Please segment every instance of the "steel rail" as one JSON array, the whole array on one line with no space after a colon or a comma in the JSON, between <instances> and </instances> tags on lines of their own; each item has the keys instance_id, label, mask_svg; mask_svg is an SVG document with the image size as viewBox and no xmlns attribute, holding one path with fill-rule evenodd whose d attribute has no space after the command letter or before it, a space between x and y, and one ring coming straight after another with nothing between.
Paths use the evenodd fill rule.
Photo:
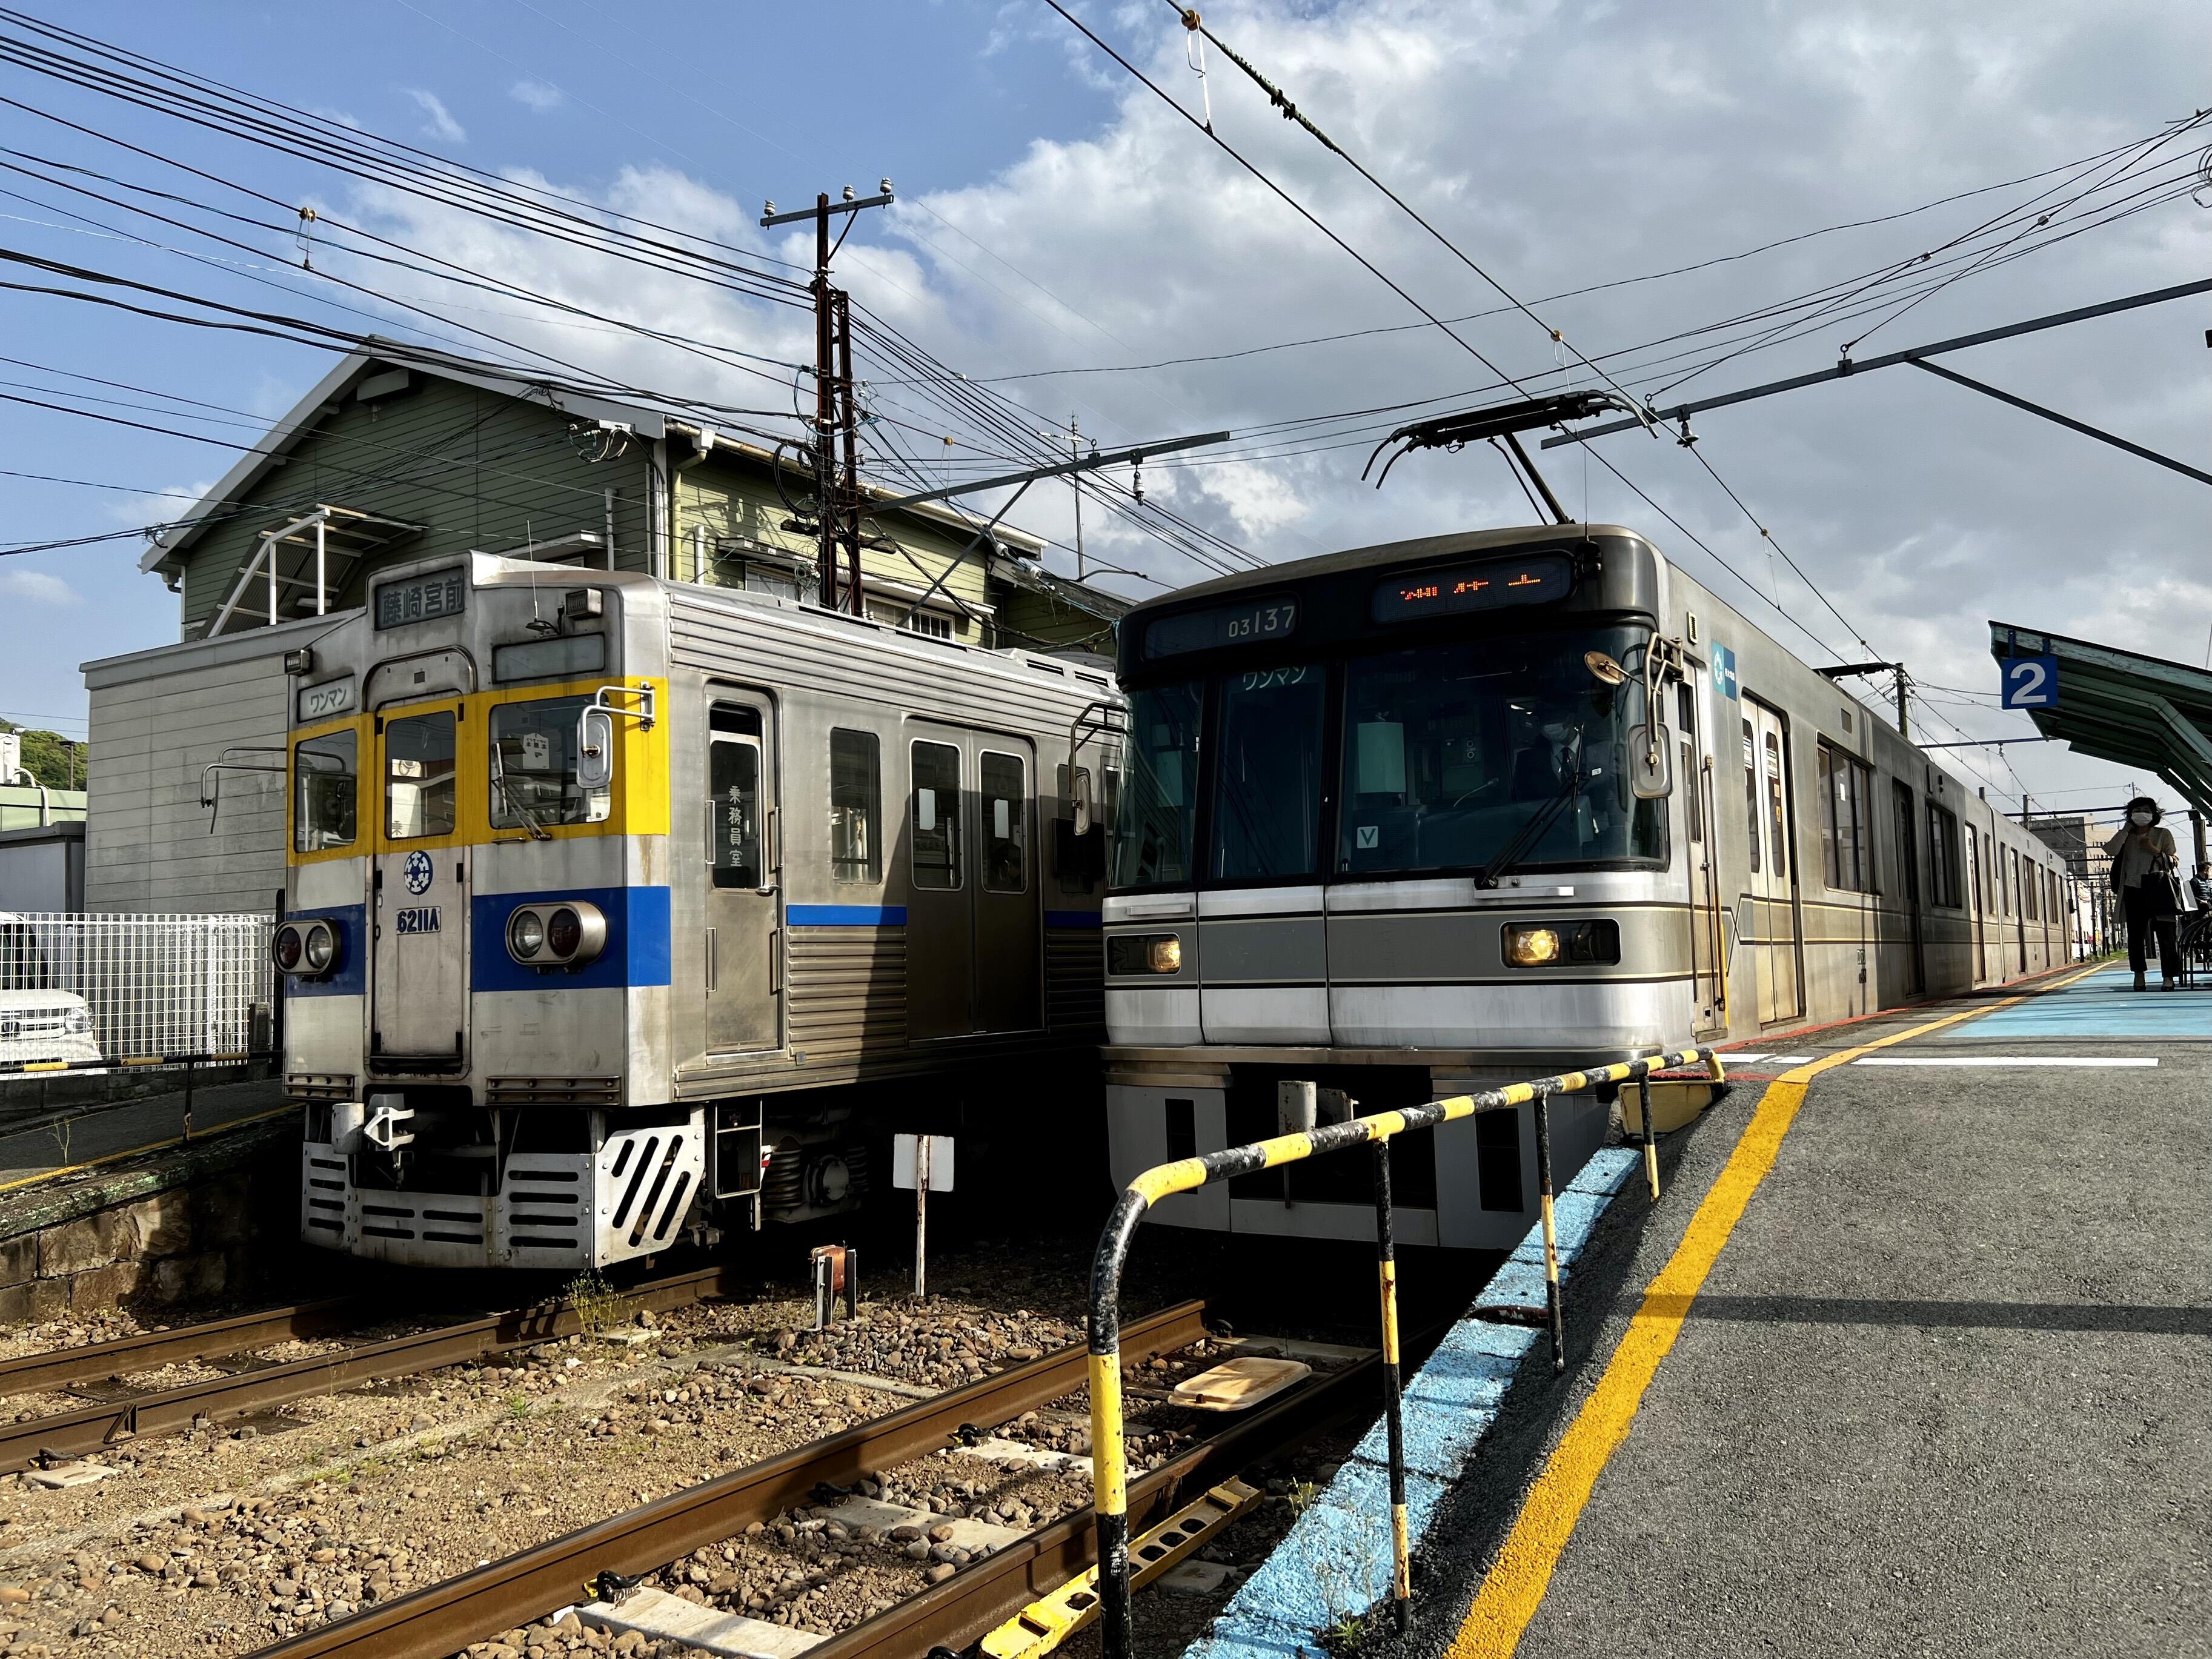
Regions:
<instances>
[{"instance_id":1,"label":"steel rail","mask_svg":"<svg viewBox=\"0 0 2212 1659\"><path fill-rule=\"evenodd\" d=\"M1046 1595L1097 1564L1096 1511L1086 1507L958 1571L954 1577L809 1650L806 1659L909 1659L940 1649L963 1651L1041 1596ZM1291 1391L1240 1418L1228 1431L1199 1443L1128 1486L1128 1511L1139 1532L1164 1519L1189 1496L1372 1407L1379 1398L1382 1358L1378 1352ZM1423 1334L1429 1346L1448 1328L1448 1322Z\"/></svg>"},{"instance_id":2,"label":"steel rail","mask_svg":"<svg viewBox=\"0 0 2212 1659\"><path fill-rule=\"evenodd\" d=\"M368 1322L377 1315L365 1297L348 1297L289 1305L234 1317L68 1348L46 1351L0 1361L0 1397L51 1391L84 1382L100 1381L187 1359L233 1353L276 1342L317 1336Z\"/></svg>"},{"instance_id":3,"label":"steel rail","mask_svg":"<svg viewBox=\"0 0 2212 1659\"><path fill-rule=\"evenodd\" d=\"M439 1659L575 1601L580 1586L605 1570L630 1576L648 1572L805 1500L823 1483L849 1484L866 1470L902 1463L949 1444L963 1425L1001 1423L1081 1389L1087 1378L1088 1356L1079 1344L655 1501L483 1567L258 1650L255 1659ZM1127 1334L1144 1356L1176 1352L1206 1337L1202 1303L1188 1301L1137 1323Z\"/></svg>"},{"instance_id":4,"label":"steel rail","mask_svg":"<svg viewBox=\"0 0 2212 1659\"><path fill-rule=\"evenodd\" d=\"M556 1304L510 1311L285 1364L23 1422L0 1423L0 1469L21 1469L48 1455L82 1456L121 1439L177 1432L204 1419L216 1420L337 1391L363 1382L441 1368L516 1347L532 1346L581 1332L585 1323L574 1307ZM724 1294L737 1280L733 1270L718 1267L639 1285L622 1295L625 1310L672 1309Z\"/></svg>"}]
</instances>

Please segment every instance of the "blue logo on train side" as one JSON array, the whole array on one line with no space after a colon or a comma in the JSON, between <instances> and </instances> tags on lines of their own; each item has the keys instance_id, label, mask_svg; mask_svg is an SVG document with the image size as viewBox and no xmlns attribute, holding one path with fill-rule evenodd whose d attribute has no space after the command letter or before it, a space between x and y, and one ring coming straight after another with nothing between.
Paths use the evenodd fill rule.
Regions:
<instances>
[{"instance_id":1,"label":"blue logo on train side","mask_svg":"<svg viewBox=\"0 0 2212 1659\"><path fill-rule=\"evenodd\" d=\"M434 874L433 860L426 851L416 850L408 854L404 866L404 878L409 893L418 896L425 893L432 884Z\"/></svg>"},{"instance_id":2,"label":"blue logo on train side","mask_svg":"<svg viewBox=\"0 0 2212 1659\"><path fill-rule=\"evenodd\" d=\"M1715 687L1729 698L1735 699L1741 696L1735 657L1732 650L1723 645L1714 643L1711 652L1711 669Z\"/></svg>"}]
</instances>

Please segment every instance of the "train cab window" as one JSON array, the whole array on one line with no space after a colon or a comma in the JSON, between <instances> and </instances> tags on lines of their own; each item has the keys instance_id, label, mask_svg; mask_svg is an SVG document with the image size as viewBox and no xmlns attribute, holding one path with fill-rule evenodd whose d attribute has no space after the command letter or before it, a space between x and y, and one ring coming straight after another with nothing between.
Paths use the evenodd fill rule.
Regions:
<instances>
[{"instance_id":1,"label":"train cab window","mask_svg":"<svg viewBox=\"0 0 2212 1659\"><path fill-rule=\"evenodd\" d=\"M875 733L835 728L830 733L830 830L831 873L835 880L873 883L881 880L879 744Z\"/></svg>"},{"instance_id":2,"label":"train cab window","mask_svg":"<svg viewBox=\"0 0 2212 1659\"><path fill-rule=\"evenodd\" d=\"M979 757L979 801L983 854L981 881L986 891L1018 894L1027 889L1027 793L1024 762L1018 757L985 750Z\"/></svg>"},{"instance_id":3,"label":"train cab window","mask_svg":"<svg viewBox=\"0 0 2212 1659\"><path fill-rule=\"evenodd\" d=\"M386 836L394 841L452 835L457 824L455 716L451 708L386 720L383 732Z\"/></svg>"},{"instance_id":4,"label":"train cab window","mask_svg":"<svg viewBox=\"0 0 2212 1659\"><path fill-rule=\"evenodd\" d=\"M593 699L581 696L501 703L492 710L489 731L489 811L492 827L535 829L554 824L605 822L611 813L611 791L605 788L587 791L579 787L575 750L579 718Z\"/></svg>"},{"instance_id":5,"label":"train cab window","mask_svg":"<svg viewBox=\"0 0 2212 1659\"><path fill-rule=\"evenodd\" d=\"M357 737L349 729L303 740L296 745L294 756L295 850L301 854L353 845L357 835Z\"/></svg>"},{"instance_id":6,"label":"train cab window","mask_svg":"<svg viewBox=\"0 0 2212 1659\"><path fill-rule=\"evenodd\" d=\"M1292 665L1225 674L1221 689L1220 735L1213 805L1210 875L1220 880L1258 880L1318 875L1320 869L1320 823L1326 676L1319 665Z\"/></svg>"},{"instance_id":7,"label":"train cab window","mask_svg":"<svg viewBox=\"0 0 2212 1659\"><path fill-rule=\"evenodd\" d=\"M762 720L757 708L718 704L710 708L708 764L709 854L713 886L721 889L760 888L766 885L763 848Z\"/></svg>"},{"instance_id":8,"label":"train cab window","mask_svg":"<svg viewBox=\"0 0 2212 1659\"><path fill-rule=\"evenodd\" d=\"M1593 678L1589 655L1638 664L1646 636L1640 629L1609 629L1446 644L1354 657L1346 669L1336 870L1358 875L1482 867L1512 849L1517 867L1580 866L1666 857L1665 803L1635 798L1623 757L1630 727L1641 722L1642 679L1620 689Z\"/></svg>"},{"instance_id":9,"label":"train cab window","mask_svg":"<svg viewBox=\"0 0 2212 1659\"><path fill-rule=\"evenodd\" d=\"M911 747L910 863L914 884L918 889L951 890L961 886L962 811L959 748L950 744L917 741Z\"/></svg>"},{"instance_id":10,"label":"train cab window","mask_svg":"<svg viewBox=\"0 0 2212 1659\"><path fill-rule=\"evenodd\" d=\"M1114 826L1111 885L1119 890L1192 881L1201 706L1200 684L1190 681L1138 688L1130 696L1126 781L1106 818ZM1116 793L1109 774L1109 793Z\"/></svg>"}]
</instances>

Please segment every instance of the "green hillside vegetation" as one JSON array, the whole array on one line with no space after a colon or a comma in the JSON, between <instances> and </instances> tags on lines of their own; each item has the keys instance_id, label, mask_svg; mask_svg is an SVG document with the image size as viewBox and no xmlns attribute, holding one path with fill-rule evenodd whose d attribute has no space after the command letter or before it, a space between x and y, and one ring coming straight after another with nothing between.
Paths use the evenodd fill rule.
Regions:
<instances>
[{"instance_id":1,"label":"green hillside vegetation","mask_svg":"<svg viewBox=\"0 0 2212 1659\"><path fill-rule=\"evenodd\" d=\"M24 728L0 719L0 732L19 732L21 736L21 766L33 779L52 789L85 788L87 766L86 745L66 738L54 732Z\"/></svg>"}]
</instances>

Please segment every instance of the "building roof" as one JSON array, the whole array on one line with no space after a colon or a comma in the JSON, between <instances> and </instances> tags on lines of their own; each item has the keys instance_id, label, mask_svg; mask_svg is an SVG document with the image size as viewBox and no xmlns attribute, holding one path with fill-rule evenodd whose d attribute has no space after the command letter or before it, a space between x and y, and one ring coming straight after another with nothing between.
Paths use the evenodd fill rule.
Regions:
<instances>
[{"instance_id":1,"label":"building roof","mask_svg":"<svg viewBox=\"0 0 2212 1659\"><path fill-rule=\"evenodd\" d=\"M2077 752L2153 772L2180 793L2199 811L2212 812L2212 672L2148 655L1991 620L1991 652L2001 665L2025 657L2051 657L2056 671L2047 687L2039 683L2028 689L2050 696L2049 703L2023 707L2042 734L2064 742Z\"/></svg>"},{"instance_id":2,"label":"building roof","mask_svg":"<svg viewBox=\"0 0 2212 1659\"><path fill-rule=\"evenodd\" d=\"M281 465L289 451L312 431L314 422L359 381L380 368L402 368L505 395L539 402L556 412L585 420L620 422L648 441L664 439L673 428L698 447L721 452L763 467L778 464L774 452L718 432L688 408L611 398L502 368L394 342L373 341L370 347L347 355L271 428L260 444L246 454L149 548L139 564L144 573L174 568L218 511L245 498L259 478ZM933 502L897 509L957 532L973 533L980 520ZM992 529L993 538L1022 556L1042 552L1044 540L1001 523ZM898 492L866 485L867 495L888 500ZM787 459L781 464L795 473L805 470Z\"/></svg>"}]
</instances>

